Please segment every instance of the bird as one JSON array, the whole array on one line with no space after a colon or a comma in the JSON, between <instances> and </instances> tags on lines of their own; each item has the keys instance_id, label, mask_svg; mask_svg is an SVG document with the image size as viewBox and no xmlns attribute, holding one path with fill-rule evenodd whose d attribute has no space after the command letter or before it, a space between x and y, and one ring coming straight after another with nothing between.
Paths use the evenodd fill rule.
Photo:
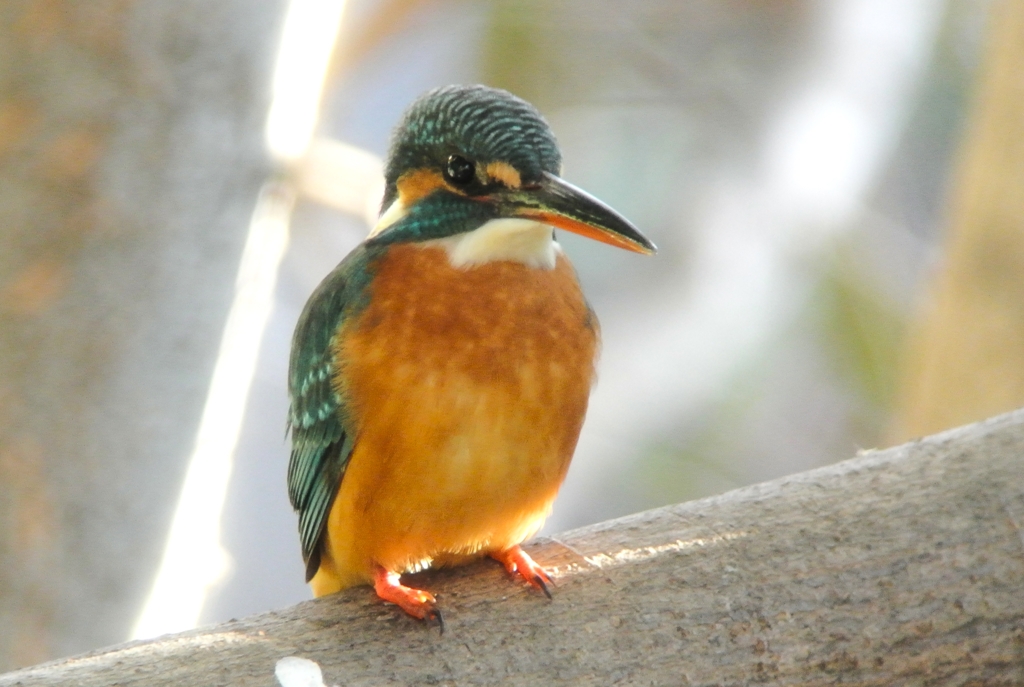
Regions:
<instances>
[{"instance_id":1,"label":"bird","mask_svg":"<svg viewBox=\"0 0 1024 687\"><path fill-rule=\"evenodd\" d=\"M291 449L287 478L290 502L296 511L307 582L317 598L357 585L372 585L378 597L421 620L445 624L434 594L402 584L402 574L490 557L550 597L550 575L519 546L538 531L549 514L576 447L594 380L599 341L599 323L581 290L576 273L556 239L556 227L637 253L653 254L657 247L619 213L561 178L562 156L549 124L535 107L507 91L479 85L456 85L433 89L412 102L393 132L385 167L385 189L377 225L314 290L300 315L293 337L288 378Z\"/></svg>"}]
</instances>

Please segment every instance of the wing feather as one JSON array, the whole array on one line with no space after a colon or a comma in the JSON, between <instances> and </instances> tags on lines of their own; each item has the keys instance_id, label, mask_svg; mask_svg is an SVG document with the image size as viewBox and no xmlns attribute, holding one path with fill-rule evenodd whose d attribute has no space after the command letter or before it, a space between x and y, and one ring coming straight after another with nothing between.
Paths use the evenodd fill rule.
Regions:
<instances>
[{"instance_id":1,"label":"wing feather","mask_svg":"<svg viewBox=\"0 0 1024 687\"><path fill-rule=\"evenodd\" d=\"M333 343L349 319L362 307L363 293L368 282L366 249L360 246L324 279L310 298L300 316L293 339L289 373L290 408L288 421L292 446L287 477L290 503L299 515L299 532L308 583L319 568L322 542L330 510L352 453L357 432L337 374L341 361L337 360Z\"/></svg>"}]
</instances>

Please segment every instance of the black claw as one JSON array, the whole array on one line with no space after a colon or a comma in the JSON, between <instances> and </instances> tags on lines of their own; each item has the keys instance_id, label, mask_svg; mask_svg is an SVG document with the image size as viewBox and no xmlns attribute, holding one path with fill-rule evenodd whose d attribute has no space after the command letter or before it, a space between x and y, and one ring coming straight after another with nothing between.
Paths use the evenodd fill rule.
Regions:
<instances>
[{"instance_id":1,"label":"black claw","mask_svg":"<svg viewBox=\"0 0 1024 687\"><path fill-rule=\"evenodd\" d=\"M443 636L445 629L445 624L444 620L443 615L440 609L435 608L430 611L427 617L427 620L436 620L438 624L439 630L439 634Z\"/></svg>"},{"instance_id":2,"label":"black claw","mask_svg":"<svg viewBox=\"0 0 1024 687\"><path fill-rule=\"evenodd\" d=\"M549 600L553 600L553 597L549 589L547 582L539 575L534 576L534 581L540 588Z\"/></svg>"}]
</instances>

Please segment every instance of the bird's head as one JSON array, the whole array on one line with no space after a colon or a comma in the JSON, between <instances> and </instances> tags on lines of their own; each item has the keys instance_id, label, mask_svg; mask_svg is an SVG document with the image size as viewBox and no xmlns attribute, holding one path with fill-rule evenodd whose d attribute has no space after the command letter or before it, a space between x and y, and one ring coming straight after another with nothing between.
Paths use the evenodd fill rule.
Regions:
<instances>
[{"instance_id":1,"label":"bird's head","mask_svg":"<svg viewBox=\"0 0 1024 687\"><path fill-rule=\"evenodd\" d=\"M461 241L473 233L471 245L461 245L464 264L485 261L489 256L530 258L530 251L543 251L545 242L551 244L553 226L639 253L654 253L656 247L626 219L590 195L559 178L561 154L548 124L533 106L507 92L481 86L449 86L429 91L410 106L394 132L386 168L386 187L381 216L368 241L378 244L438 240Z\"/></svg>"}]
</instances>

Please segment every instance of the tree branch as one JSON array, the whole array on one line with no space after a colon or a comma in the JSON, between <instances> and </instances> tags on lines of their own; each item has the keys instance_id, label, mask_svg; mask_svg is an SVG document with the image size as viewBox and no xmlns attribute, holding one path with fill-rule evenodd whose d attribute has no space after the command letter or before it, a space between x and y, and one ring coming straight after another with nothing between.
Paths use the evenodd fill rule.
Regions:
<instances>
[{"instance_id":1,"label":"tree branch","mask_svg":"<svg viewBox=\"0 0 1024 687\"><path fill-rule=\"evenodd\" d=\"M415 583L437 593L448 623L445 635L377 601L367 587L275 612L148 642L133 643L0 676L0 685L275 685L274 666L281 657L297 655L318 661L328 684L357 685L442 684L745 684L762 680L776 684L1022 684L1024 676L1024 410L791 477L570 532L530 547L535 560L553 569L557 586L553 603L506 575L494 561L416 576Z\"/></svg>"}]
</instances>

